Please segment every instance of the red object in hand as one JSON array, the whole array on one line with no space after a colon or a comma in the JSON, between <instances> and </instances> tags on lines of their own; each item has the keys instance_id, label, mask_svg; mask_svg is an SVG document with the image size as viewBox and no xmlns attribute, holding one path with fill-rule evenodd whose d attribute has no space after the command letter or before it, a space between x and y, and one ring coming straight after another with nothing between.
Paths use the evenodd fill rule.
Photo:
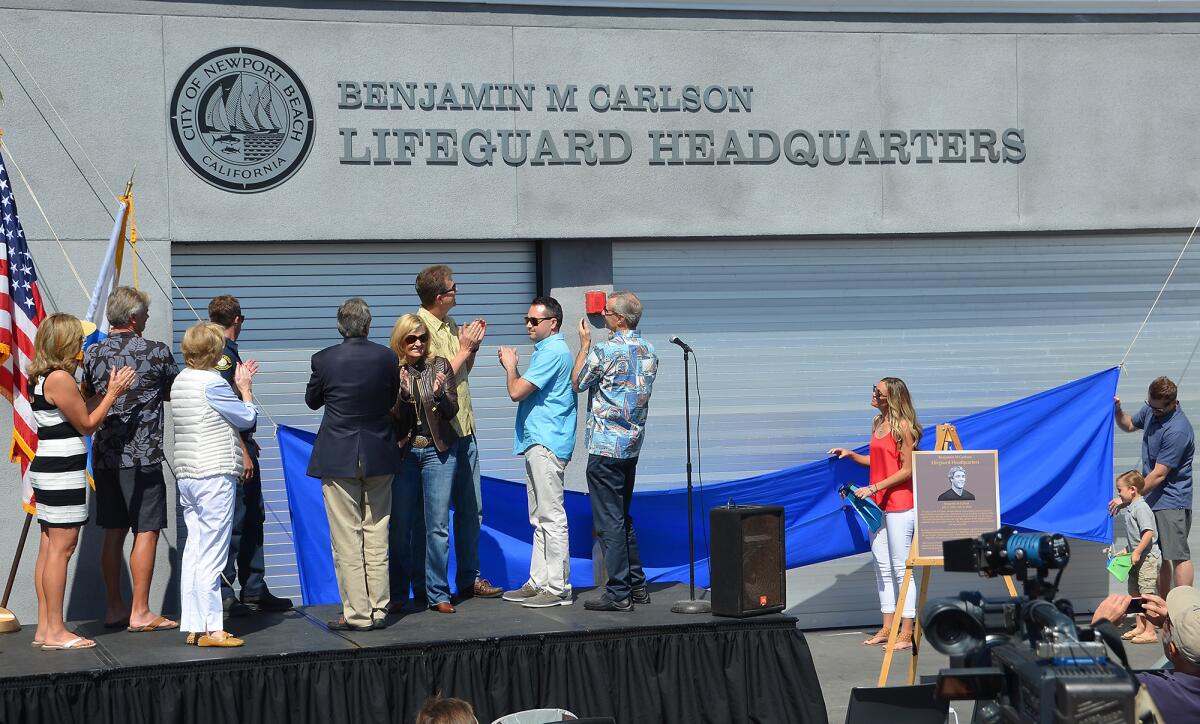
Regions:
<instances>
[{"instance_id":1,"label":"red object in hand","mask_svg":"<svg viewBox=\"0 0 1200 724\"><path fill-rule=\"evenodd\" d=\"M603 313L606 303L606 293L602 291L587 291L585 294L585 310L587 314L599 314Z\"/></svg>"}]
</instances>

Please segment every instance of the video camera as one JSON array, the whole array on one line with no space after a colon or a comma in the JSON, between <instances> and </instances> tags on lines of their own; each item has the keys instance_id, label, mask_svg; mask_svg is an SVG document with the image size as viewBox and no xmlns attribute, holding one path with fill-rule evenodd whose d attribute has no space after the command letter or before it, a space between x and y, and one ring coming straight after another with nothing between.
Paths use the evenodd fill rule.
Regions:
<instances>
[{"instance_id":1,"label":"video camera","mask_svg":"<svg viewBox=\"0 0 1200 724\"><path fill-rule=\"evenodd\" d=\"M921 625L932 647L951 658L951 667L939 671L936 693L940 700L978 700L973 721L979 724L1034 722L1044 724L1087 721L1091 724L1134 722L1136 682L1128 671L1109 660L1104 643L1097 640L1091 627L1076 627L1071 602L1056 598L1060 579L1070 557L1068 541L1060 534L1022 533L1008 527L973 538L945 541L943 547L945 571L978 572L981 577L1016 576L1024 583L1024 597L989 599L976 592L963 592L959 597L930 600L921 611ZM1058 570L1053 583L1047 581L1050 570Z\"/></svg>"}]
</instances>

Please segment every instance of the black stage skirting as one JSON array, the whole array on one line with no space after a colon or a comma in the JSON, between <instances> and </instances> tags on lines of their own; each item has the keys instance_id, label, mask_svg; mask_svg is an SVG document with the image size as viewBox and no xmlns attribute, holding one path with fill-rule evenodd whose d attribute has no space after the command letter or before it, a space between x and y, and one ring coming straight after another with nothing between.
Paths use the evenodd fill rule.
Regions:
<instances>
[{"instance_id":1,"label":"black stage skirting","mask_svg":"<svg viewBox=\"0 0 1200 724\"><path fill-rule=\"evenodd\" d=\"M386 629L363 633L331 633L320 623L337 615L336 607L323 606L230 620L227 627L248 641L241 649L201 649L185 646L180 632L131 633L107 630L92 621L73 628L100 643L92 650L43 652L29 647L34 627L0 637L0 723L101 724L242 722L248 724L310 724L411 722L424 699L437 692L471 701L481 723L524 709L560 707L581 716L610 716L619 724L645 723L828 722L823 698L807 643L791 617L776 615L740 620L671 614L671 603L688 597L686 586L652 586L653 602L631 614L584 611L581 600L593 594L581 590L574 606L534 610L497 599L464 601L453 616L418 610L396 617Z\"/></svg>"}]
</instances>

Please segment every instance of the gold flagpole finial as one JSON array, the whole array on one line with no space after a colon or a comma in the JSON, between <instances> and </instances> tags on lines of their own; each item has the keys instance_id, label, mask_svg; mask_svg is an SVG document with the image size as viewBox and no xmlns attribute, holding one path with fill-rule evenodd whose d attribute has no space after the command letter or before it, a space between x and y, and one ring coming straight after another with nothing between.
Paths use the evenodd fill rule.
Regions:
<instances>
[{"instance_id":1,"label":"gold flagpole finial","mask_svg":"<svg viewBox=\"0 0 1200 724\"><path fill-rule=\"evenodd\" d=\"M129 196L132 190L134 182L134 177L136 173L136 163L133 170L125 188L124 196Z\"/></svg>"}]
</instances>

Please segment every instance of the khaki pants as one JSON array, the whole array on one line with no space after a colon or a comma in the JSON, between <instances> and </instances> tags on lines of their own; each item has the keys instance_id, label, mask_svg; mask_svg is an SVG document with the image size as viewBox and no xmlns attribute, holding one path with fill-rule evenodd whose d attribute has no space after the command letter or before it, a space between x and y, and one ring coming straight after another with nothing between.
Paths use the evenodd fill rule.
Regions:
<instances>
[{"instance_id":1,"label":"khaki pants","mask_svg":"<svg viewBox=\"0 0 1200 724\"><path fill-rule=\"evenodd\" d=\"M350 478L327 478L322 480L322 490L329 523L334 565L343 607L345 622L355 626L369 626L376 621L383 622L390 602L388 563L389 526L393 475Z\"/></svg>"},{"instance_id":2,"label":"khaki pants","mask_svg":"<svg viewBox=\"0 0 1200 724\"><path fill-rule=\"evenodd\" d=\"M1161 557L1155 556L1151 557L1144 555L1140 562L1132 567L1127 578L1128 591L1133 597L1148 593L1157 595L1157 585L1161 561Z\"/></svg>"},{"instance_id":3,"label":"khaki pants","mask_svg":"<svg viewBox=\"0 0 1200 724\"><path fill-rule=\"evenodd\" d=\"M529 583L540 591L547 591L558 596L569 595L571 591L567 517L564 504L564 476L566 463L541 445L534 445L524 452L527 476L527 489L529 520L534 529Z\"/></svg>"}]
</instances>

